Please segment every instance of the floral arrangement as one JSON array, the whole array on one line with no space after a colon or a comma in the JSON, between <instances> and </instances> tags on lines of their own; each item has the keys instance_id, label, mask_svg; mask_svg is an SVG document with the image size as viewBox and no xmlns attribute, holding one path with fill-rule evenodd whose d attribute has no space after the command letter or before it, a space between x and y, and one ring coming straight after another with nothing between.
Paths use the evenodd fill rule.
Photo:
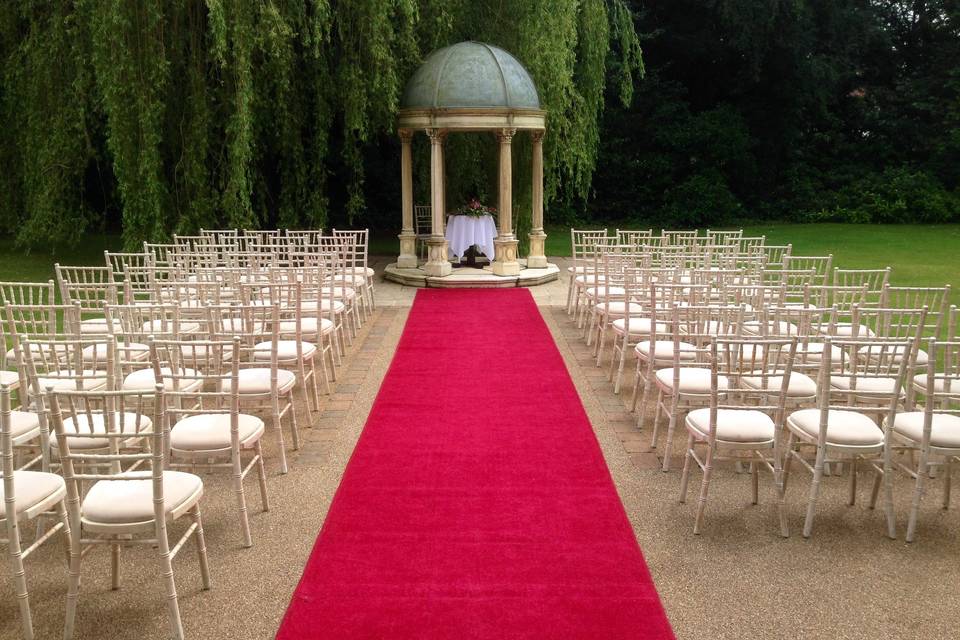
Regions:
<instances>
[{"instance_id":1,"label":"floral arrangement","mask_svg":"<svg viewBox=\"0 0 960 640\"><path fill-rule=\"evenodd\" d=\"M489 207L481 203L477 198L473 198L466 204L457 209L457 215L466 215L474 217L481 217L485 215L495 215L497 210L493 207Z\"/></svg>"}]
</instances>

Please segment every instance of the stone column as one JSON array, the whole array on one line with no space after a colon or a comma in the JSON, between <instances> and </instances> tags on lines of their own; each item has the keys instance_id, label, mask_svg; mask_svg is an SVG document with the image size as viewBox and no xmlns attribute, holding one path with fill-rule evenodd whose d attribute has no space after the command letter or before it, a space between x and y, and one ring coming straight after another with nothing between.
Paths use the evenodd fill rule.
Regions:
<instances>
[{"instance_id":1,"label":"stone column","mask_svg":"<svg viewBox=\"0 0 960 640\"><path fill-rule=\"evenodd\" d=\"M431 238L427 241L428 249L428 260L423 269L427 276L437 277L449 275L453 269L447 258L448 243L444 237L443 228L444 205L443 164L443 135L439 129L432 128L427 130L431 146Z\"/></svg>"},{"instance_id":2,"label":"stone column","mask_svg":"<svg viewBox=\"0 0 960 640\"><path fill-rule=\"evenodd\" d=\"M532 136L532 222L531 231L528 237L530 242L527 263L527 268L547 268L547 262L545 254L545 245L546 235L543 229L543 131L533 131Z\"/></svg>"},{"instance_id":3,"label":"stone column","mask_svg":"<svg viewBox=\"0 0 960 640\"><path fill-rule=\"evenodd\" d=\"M414 226L414 213L412 171L412 147L413 131L408 129L400 129L399 134L401 143L402 219L402 231L398 237L400 242L400 254L397 261L398 268L416 268L418 263L416 248L416 234Z\"/></svg>"},{"instance_id":4,"label":"stone column","mask_svg":"<svg viewBox=\"0 0 960 640\"><path fill-rule=\"evenodd\" d=\"M494 241L495 247L495 258L492 264L493 273L502 276L511 276L518 275L520 271L520 266L517 260L517 249L518 241L513 233L512 224L512 139L516 129L506 128L497 132L500 153L499 160L499 237Z\"/></svg>"}]
</instances>

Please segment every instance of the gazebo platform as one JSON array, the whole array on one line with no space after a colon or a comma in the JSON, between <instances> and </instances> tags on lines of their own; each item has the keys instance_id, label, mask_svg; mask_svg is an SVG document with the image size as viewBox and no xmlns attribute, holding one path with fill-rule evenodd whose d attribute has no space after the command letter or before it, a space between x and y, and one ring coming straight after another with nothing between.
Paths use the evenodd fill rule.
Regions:
<instances>
[{"instance_id":1,"label":"gazebo platform","mask_svg":"<svg viewBox=\"0 0 960 640\"><path fill-rule=\"evenodd\" d=\"M560 269L556 264L548 263L547 268L526 268L525 260L520 259L521 269L518 276L499 276L494 274L490 266L475 268L463 266L455 269L448 275L439 277L427 276L422 268L398 268L395 262L387 265L384 270L385 279L407 286L438 288L486 288L531 287L559 279Z\"/></svg>"}]
</instances>

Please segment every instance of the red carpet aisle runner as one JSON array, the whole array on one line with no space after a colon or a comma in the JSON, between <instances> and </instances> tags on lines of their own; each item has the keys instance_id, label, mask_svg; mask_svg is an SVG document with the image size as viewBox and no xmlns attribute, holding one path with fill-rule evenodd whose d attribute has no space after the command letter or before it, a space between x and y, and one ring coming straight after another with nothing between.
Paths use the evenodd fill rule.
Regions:
<instances>
[{"instance_id":1,"label":"red carpet aisle runner","mask_svg":"<svg viewBox=\"0 0 960 640\"><path fill-rule=\"evenodd\" d=\"M674 637L583 408L557 348L526 288L493 290L422 290L418 293L396 353L278 633L279 639L324 638L578 638L593 639Z\"/></svg>"}]
</instances>

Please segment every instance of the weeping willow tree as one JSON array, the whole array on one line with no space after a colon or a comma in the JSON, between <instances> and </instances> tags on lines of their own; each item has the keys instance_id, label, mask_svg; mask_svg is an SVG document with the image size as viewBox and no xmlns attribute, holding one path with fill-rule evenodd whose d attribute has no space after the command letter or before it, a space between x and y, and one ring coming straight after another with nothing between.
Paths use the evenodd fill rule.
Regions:
<instances>
[{"instance_id":1,"label":"weeping willow tree","mask_svg":"<svg viewBox=\"0 0 960 640\"><path fill-rule=\"evenodd\" d=\"M399 202L383 202L384 183L399 182L398 149L390 140L403 84L421 59L433 49L465 39L488 41L514 53L532 72L549 117L545 142L546 206L581 201L588 195L597 156L600 117L608 88L627 103L642 62L632 14L624 0L127 0L12 0L0 4L0 110L5 124L0 130L0 224L23 244L38 246L78 241L86 230L121 231L127 247L204 227L314 226L366 224L376 207L398 210ZM454 136L450 143L451 199L495 191L495 144L476 136ZM518 135L515 151L515 195L521 239L530 225L530 141ZM371 159L384 155L390 160L372 165Z\"/></svg>"}]
</instances>

